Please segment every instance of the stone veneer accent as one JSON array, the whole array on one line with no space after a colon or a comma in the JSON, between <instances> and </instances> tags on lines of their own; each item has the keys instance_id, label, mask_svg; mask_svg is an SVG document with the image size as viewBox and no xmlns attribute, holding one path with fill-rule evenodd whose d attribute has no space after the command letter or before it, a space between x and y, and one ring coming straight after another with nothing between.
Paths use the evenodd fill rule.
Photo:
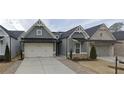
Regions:
<instances>
[{"instance_id":1,"label":"stone veneer accent","mask_svg":"<svg viewBox=\"0 0 124 93\"><path fill-rule=\"evenodd\" d=\"M88 54L73 54L72 57L72 59L87 59L88 58Z\"/></svg>"}]
</instances>

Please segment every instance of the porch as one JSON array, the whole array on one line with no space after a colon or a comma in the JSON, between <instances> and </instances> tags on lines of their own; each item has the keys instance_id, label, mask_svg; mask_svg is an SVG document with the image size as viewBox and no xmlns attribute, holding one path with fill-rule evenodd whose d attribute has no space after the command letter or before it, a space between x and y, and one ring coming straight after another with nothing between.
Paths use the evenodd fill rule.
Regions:
<instances>
[{"instance_id":1,"label":"porch","mask_svg":"<svg viewBox=\"0 0 124 93\"><path fill-rule=\"evenodd\" d=\"M80 38L76 39L78 38L72 38L69 43L68 48L69 50L67 56L69 59L71 57L73 59L87 59L89 57L88 54L88 42L83 38L78 39Z\"/></svg>"}]
</instances>

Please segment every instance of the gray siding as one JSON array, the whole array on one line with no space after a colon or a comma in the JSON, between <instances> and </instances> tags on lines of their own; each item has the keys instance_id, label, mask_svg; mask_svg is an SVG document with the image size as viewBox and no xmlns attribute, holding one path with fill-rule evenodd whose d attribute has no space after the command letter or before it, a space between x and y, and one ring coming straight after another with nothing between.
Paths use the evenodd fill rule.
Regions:
<instances>
[{"instance_id":1,"label":"gray siding","mask_svg":"<svg viewBox=\"0 0 124 93\"><path fill-rule=\"evenodd\" d=\"M86 37L82 34L84 33L76 32L70 37L75 38L84 38Z\"/></svg>"},{"instance_id":2,"label":"gray siding","mask_svg":"<svg viewBox=\"0 0 124 93\"><path fill-rule=\"evenodd\" d=\"M25 38L54 38L42 27L35 27L31 30L33 31L31 31L27 34ZM41 29L42 31L42 35L37 35L36 32L37 29Z\"/></svg>"},{"instance_id":3,"label":"gray siding","mask_svg":"<svg viewBox=\"0 0 124 93\"><path fill-rule=\"evenodd\" d=\"M85 42L81 42L81 52L87 52L87 43Z\"/></svg>"},{"instance_id":4,"label":"gray siding","mask_svg":"<svg viewBox=\"0 0 124 93\"><path fill-rule=\"evenodd\" d=\"M65 55L66 55L66 50L67 48L67 53L69 56L70 50L74 51L72 52L75 53L75 46L76 42L74 41L70 38L70 39L65 40L67 39L63 39L61 45L61 49L60 47L61 51L60 54ZM88 51L87 42L81 42L81 52L87 52ZM68 43L66 43L66 42L67 42ZM67 44L67 47L66 45Z\"/></svg>"},{"instance_id":5,"label":"gray siding","mask_svg":"<svg viewBox=\"0 0 124 93\"><path fill-rule=\"evenodd\" d=\"M0 27L0 36L4 36L4 39L2 45L0 42L0 55L5 55L5 50L7 42L9 47L9 37L7 33L2 29Z\"/></svg>"},{"instance_id":6,"label":"gray siding","mask_svg":"<svg viewBox=\"0 0 124 93\"><path fill-rule=\"evenodd\" d=\"M2 30L0 28L0 35L5 37L2 44L0 42L0 46L1 50L0 51L0 55L5 55L5 54L6 47L7 43L10 49L10 37L7 35L9 34L7 34ZM11 37L11 58L14 58L18 53L20 49L20 45L19 41Z\"/></svg>"},{"instance_id":7,"label":"gray siding","mask_svg":"<svg viewBox=\"0 0 124 93\"><path fill-rule=\"evenodd\" d=\"M73 40L71 39L69 39L69 46L68 44L69 49L68 47L68 51L69 53L71 49L74 53L74 44L75 44Z\"/></svg>"},{"instance_id":8,"label":"gray siding","mask_svg":"<svg viewBox=\"0 0 124 93\"><path fill-rule=\"evenodd\" d=\"M19 41L12 38L11 39L11 58L13 58L17 56L17 55L20 51L20 42Z\"/></svg>"},{"instance_id":9,"label":"gray siding","mask_svg":"<svg viewBox=\"0 0 124 93\"><path fill-rule=\"evenodd\" d=\"M53 43L53 51L56 52L56 43Z\"/></svg>"},{"instance_id":10,"label":"gray siding","mask_svg":"<svg viewBox=\"0 0 124 93\"><path fill-rule=\"evenodd\" d=\"M3 43L0 43L0 55L4 55L5 54L6 42L6 38L4 38L3 41Z\"/></svg>"},{"instance_id":11,"label":"gray siding","mask_svg":"<svg viewBox=\"0 0 124 93\"><path fill-rule=\"evenodd\" d=\"M66 55L66 39L62 39L61 47L61 51L60 51L62 55Z\"/></svg>"}]
</instances>

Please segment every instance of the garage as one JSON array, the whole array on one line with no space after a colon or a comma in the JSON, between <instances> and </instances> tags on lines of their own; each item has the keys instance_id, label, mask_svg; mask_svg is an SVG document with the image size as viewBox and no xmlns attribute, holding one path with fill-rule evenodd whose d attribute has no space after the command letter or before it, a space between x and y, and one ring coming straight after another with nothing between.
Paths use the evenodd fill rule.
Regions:
<instances>
[{"instance_id":1,"label":"garage","mask_svg":"<svg viewBox=\"0 0 124 93\"><path fill-rule=\"evenodd\" d=\"M25 52L24 50L25 57L52 57L54 53L53 52L53 43L26 43L24 44L24 48Z\"/></svg>"},{"instance_id":2,"label":"garage","mask_svg":"<svg viewBox=\"0 0 124 93\"><path fill-rule=\"evenodd\" d=\"M111 46L96 46L96 50L97 54L98 57L107 56L111 56L112 55L111 52Z\"/></svg>"}]
</instances>

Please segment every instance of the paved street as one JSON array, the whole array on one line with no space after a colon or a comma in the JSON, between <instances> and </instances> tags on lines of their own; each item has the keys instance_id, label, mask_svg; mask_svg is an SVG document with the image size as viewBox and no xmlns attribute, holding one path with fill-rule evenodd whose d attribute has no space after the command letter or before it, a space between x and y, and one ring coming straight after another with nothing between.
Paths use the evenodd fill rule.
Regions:
<instances>
[{"instance_id":1,"label":"paved street","mask_svg":"<svg viewBox=\"0 0 124 93\"><path fill-rule=\"evenodd\" d=\"M25 58L21 65L19 67L16 72L16 74L74 74L76 73L69 68L60 62L55 58Z\"/></svg>"}]
</instances>

